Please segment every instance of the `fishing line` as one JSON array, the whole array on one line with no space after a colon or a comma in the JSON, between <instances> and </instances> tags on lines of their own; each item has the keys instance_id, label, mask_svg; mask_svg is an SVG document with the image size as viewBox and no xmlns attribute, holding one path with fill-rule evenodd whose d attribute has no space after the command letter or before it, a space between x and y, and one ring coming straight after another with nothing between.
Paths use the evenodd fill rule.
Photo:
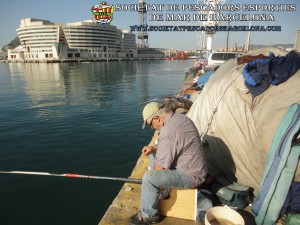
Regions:
<instances>
[{"instance_id":1,"label":"fishing line","mask_svg":"<svg viewBox=\"0 0 300 225\"><path fill-rule=\"evenodd\" d=\"M133 164L136 163L136 159L135 161L130 162L122 165L113 167L100 170L97 170L97 172L100 172L112 170L122 168Z\"/></svg>"}]
</instances>

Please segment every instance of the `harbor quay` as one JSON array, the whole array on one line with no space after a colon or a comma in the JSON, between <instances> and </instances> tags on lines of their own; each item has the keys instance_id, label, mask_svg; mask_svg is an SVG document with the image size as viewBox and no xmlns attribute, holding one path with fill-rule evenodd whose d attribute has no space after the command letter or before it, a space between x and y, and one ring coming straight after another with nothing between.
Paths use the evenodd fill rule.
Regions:
<instances>
[{"instance_id":1,"label":"harbor quay","mask_svg":"<svg viewBox=\"0 0 300 225\"><path fill-rule=\"evenodd\" d=\"M20 59L16 60L0 60L1 63L66 63L75 62L82 63L99 62L118 61L132 61L151 60L162 60L162 58L152 57L149 57L145 58L116 58L98 59L57 59L39 60L24 60Z\"/></svg>"}]
</instances>

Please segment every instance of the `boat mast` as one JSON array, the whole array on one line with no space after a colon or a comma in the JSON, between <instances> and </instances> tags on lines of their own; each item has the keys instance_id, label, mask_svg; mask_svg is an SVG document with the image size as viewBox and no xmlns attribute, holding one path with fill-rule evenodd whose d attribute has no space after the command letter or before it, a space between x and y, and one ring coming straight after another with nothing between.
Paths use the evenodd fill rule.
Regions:
<instances>
[{"instance_id":1,"label":"boat mast","mask_svg":"<svg viewBox=\"0 0 300 225\"><path fill-rule=\"evenodd\" d=\"M246 41L245 48L244 50L247 52L250 50L250 39L251 29L251 25L252 21L250 21L249 24L249 29Z\"/></svg>"}]
</instances>

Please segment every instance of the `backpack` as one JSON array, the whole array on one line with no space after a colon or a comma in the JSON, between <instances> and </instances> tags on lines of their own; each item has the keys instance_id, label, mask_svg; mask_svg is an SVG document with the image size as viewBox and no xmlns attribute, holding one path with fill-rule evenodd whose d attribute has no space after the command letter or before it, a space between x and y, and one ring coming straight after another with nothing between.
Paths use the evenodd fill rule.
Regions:
<instances>
[{"instance_id":1,"label":"backpack","mask_svg":"<svg viewBox=\"0 0 300 225\"><path fill-rule=\"evenodd\" d=\"M222 204L227 205L231 207L235 207L241 209L245 208L253 199L253 189L245 185L230 181L225 177L223 175L219 175L215 177L214 177L213 181L210 184L210 191Z\"/></svg>"}]
</instances>

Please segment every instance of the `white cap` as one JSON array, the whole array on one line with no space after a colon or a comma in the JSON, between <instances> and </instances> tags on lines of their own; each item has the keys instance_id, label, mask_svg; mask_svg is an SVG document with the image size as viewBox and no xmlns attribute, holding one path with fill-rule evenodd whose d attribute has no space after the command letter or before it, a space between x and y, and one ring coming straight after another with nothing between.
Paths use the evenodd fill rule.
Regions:
<instances>
[{"instance_id":1,"label":"white cap","mask_svg":"<svg viewBox=\"0 0 300 225\"><path fill-rule=\"evenodd\" d=\"M159 110L160 104L156 102L151 102L149 103L144 107L143 112L143 118L144 122L142 128L143 129L145 128L146 122L146 121L151 117Z\"/></svg>"}]
</instances>

